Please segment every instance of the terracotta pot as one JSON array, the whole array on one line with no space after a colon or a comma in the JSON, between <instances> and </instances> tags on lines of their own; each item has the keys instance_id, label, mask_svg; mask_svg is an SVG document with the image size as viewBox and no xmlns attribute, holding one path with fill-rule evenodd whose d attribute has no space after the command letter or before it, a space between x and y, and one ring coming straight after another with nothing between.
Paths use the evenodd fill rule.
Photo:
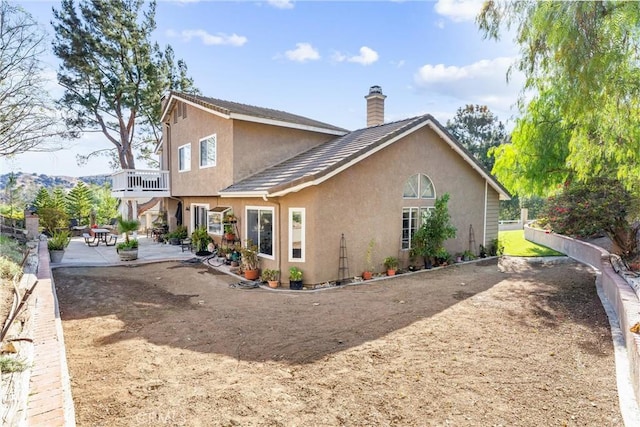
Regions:
<instances>
[{"instance_id":1,"label":"terracotta pot","mask_svg":"<svg viewBox=\"0 0 640 427\"><path fill-rule=\"evenodd\" d=\"M372 272L366 271L362 273L362 276L364 280L368 280L372 279L373 275Z\"/></svg>"},{"instance_id":2,"label":"terracotta pot","mask_svg":"<svg viewBox=\"0 0 640 427\"><path fill-rule=\"evenodd\" d=\"M259 270L255 269L257 270L245 270L244 273L246 279L249 280L257 280L259 277Z\"/></svg>"},{"instance_id":3,"label":"terracotta pot","mask_svg":"<svg viewBox=\"0 0 640 427\"><path fill-rule=\"evenodd\" d=\"M234 241L235 239L235 234L233 233L226 233L225 235L225 239L228 241Z\"/></svg>"},{"instance_id":4,"label":"terracotta pot","mask_svg":"<svg viewBox=\"0 0 640 427\"><path fill-rule=\"evenodd\" d=\"M396 270L394 269L388 269L387 271L387 275L390 276L394 276L396 274Z\"/></svg>"},{"instance_id":5,"label":"terracotta pot","mask_svg":"<svg viewBox=\"0 0 640 427\"><path fill-rule=\"evenodd\" d=\"M268 281L268 284L270 288L277 288L279 284L280 283L276 280L274 281Z\"/></svg>"}]
</instances>

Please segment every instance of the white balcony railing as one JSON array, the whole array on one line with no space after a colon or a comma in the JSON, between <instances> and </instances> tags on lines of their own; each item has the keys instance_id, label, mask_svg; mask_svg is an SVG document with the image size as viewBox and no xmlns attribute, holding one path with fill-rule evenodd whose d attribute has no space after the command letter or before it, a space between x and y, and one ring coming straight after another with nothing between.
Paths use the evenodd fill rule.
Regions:
<instances>
[{"instance_id":1,"label":"white balcony railing","mask_svg":"<svg viewBox=\"0 0 640 427\"><path fill-rule=\"evenodd\" d=\"M112 185L112 194L116 197L138 197L142 196L155 197L165 197L170 195L169 176L169 171L151 170L136 170L123 170L111 175Z\"/></svg>"}]
</instances>

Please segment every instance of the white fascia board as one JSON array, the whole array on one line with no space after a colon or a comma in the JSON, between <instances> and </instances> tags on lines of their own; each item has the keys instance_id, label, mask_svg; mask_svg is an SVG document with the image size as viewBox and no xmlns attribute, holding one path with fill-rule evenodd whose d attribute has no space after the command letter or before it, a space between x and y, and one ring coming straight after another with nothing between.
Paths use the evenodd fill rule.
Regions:
<instances>
[{"instance_id":1,"label":"white fascia board","mask_svg":"<svg viewBox=\"0 0 640 427\"><path fill-rule=\"evenodd\" d=\"M385 148L408 135L416 131L426 125L428 121L425 121L411 128L371 150L366 152L347 163L329 173L318 178L281 191L270 194L271 197L277 197L296 192L308 187L318 185L356 164L379 151Z\"/></svg>"},{"instance_id":2,"label":"white fascia board","mask_svg":"<svg viewBox=\"0 0 640 427\"><path fill-rule=\"evenodd\" d=\"M343 131L299 124L278 120L241 114L231 113L229 118L245 121L277 126L290 128L316 132L340 136L342 136L350 132L347 131Z\"/></svg>"},{"instance_id":3,"label":"white fascia board","mask_svg":"<svg viewBox=\"0 0 640 427\"><path fill-rule=\"evenodd\" d=\"M264 197L269 196L268 191L247 191L243 192L239 191L240 192L221 192L217 194L222 198L260 198Z\"/></svg>"},{"instance_id":4,"label":"white fascia board","mask_svg":"<svg viewBox=\"0 0 640 427\"><path fill-rule=\"evenodd\" d=\"M490 186L500 194L500 200L510 200L510 198L495 182L495 180L476 164L474 160L470 158L464 150L463 150L444 133L430 118L427 122L432 130L433 130L476 171L488 182Z\"/></svg>"}]
</instances>

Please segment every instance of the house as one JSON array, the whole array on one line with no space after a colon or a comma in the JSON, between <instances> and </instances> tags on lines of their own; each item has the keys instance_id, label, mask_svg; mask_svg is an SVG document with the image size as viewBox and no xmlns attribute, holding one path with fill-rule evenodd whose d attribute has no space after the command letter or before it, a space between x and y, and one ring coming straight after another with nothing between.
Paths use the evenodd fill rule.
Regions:
<instances>
[{"instance_id":1,"label":"house","mask_svg":"<svg viewBox=\"0 0 640 427\"><path fill-rule=\"evenodd\" d=\"M365 257L369 244L373 241L373 261L380 272L384 258L396 255L407 267L412 234L418 228L421 215L434 206L435 197L450 193L449 210L458 235L444 244L451 253L472 249L476 254L480 244L487 246L497 237L499 200L509 198L508 192L429 114L384 124L384 96L379 86L372 86L367 97L367 127L352 131L285 112L199 96L173 92L165 97L162 116L164 138L161 149L161 178L157 181L146 176L142 179L152 194L168 180L166 204L172 229L180 218L190 230L204 226L218 244L229 244L224 237L225 215L232 212L238 220L233 226L243 244L247 238L258 244L262 268L282 270L282 281L286 284L288 267L297 266L304 272L304 283L313 284L360 275L365 268Z\"/></svg>"}]
</instances>

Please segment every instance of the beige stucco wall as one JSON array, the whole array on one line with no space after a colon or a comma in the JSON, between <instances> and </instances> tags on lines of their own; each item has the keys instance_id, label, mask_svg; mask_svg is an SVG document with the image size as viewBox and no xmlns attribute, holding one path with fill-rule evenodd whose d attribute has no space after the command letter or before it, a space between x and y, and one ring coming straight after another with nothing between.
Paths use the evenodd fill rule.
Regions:
<instances>
[{"instance_id":1,"label":"beige stucco wall","mask_svg":"<svg viewBox=\"0 0 640 427\"><path fill-rule=\"evenodd\" d=\"M452 220L458 231L456 238L445 242L445 246L452 254L467 249L469 245L469 226L473 226L476 244L474 251L483 243L484 234L485 180L431 130L426 127L375 154L323 183L316 188L310 188L282 198L282 206L307 206L307 262L301 267L305 273L305 282L318 283L338 278L340 238L344 232L347 246L349 271L351 276L360 275L365 267L365 256L370 239L375 241L374 262L378 271L382 271L384 258L388 256L398 256L408 262L408 253L400 250L402 225L402 207L433 206L433 200L426 201L404 200L402 196L404 184L411 175L423 173L429 176L434 185L437 197L448 192L451 197L448 205ZM491 199L498 201L498 194L489 186L487 192ZM286 229L281 235L283 246L287 245Z\"/></svg>"},{"instance_id":2,"label":"beige stucco wall","mask_svg":"<svg viewBox=\"0 0 640 427\"><path fill-rule=\"evenodd\" d=\"M171 112L169 126L165 125L166 145L163 149L163 160L171 171L171 192L174 197L218 195L218 191L238 181L321 143L334 138L335 136L309 131L243 121L227 119L191 106L187 106L187 117L178 119L177 123L173 123L173 116ZM199 163L200 156L199 149L200 140L215 133L217 140L217 166L200 168ZM178 172L178 148L186 144L191 144L191 167L189 171Z\"/></svg>"}]
</instances>

